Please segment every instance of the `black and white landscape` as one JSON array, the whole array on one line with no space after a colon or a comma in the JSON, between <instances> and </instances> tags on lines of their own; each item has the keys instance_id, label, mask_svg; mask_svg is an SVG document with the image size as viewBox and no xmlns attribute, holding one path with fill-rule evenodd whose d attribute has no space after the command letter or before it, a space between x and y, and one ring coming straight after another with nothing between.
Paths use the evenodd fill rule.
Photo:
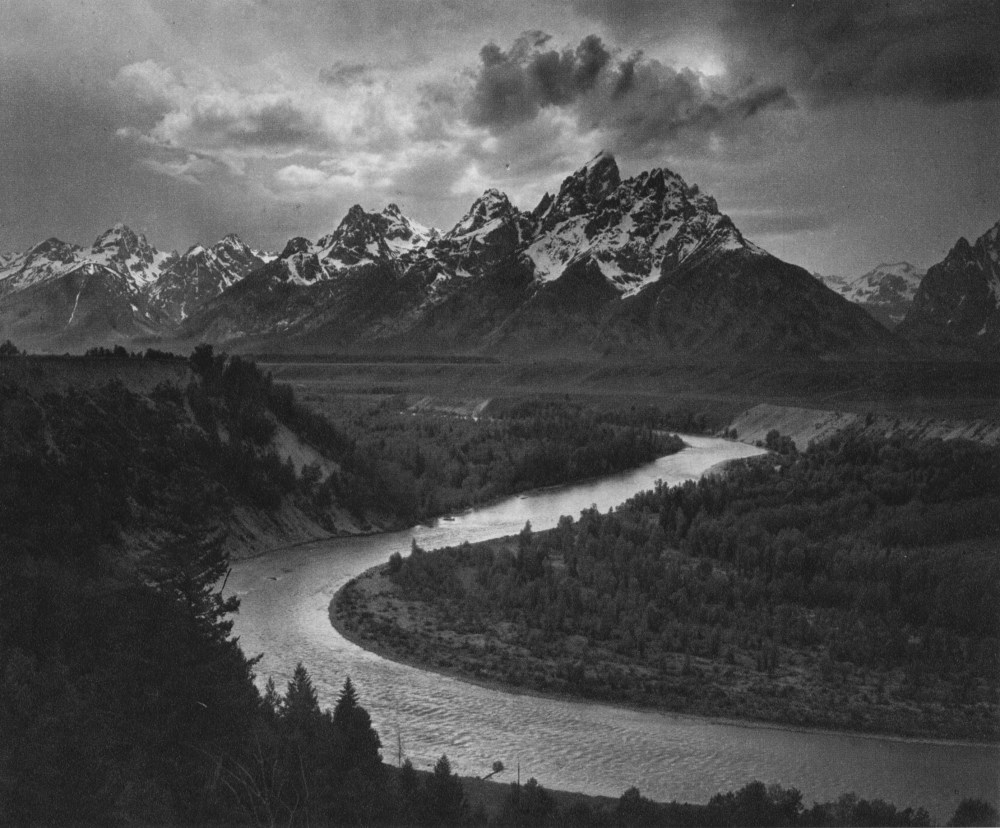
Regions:
<instances>
[{"instance_id":1,"label":"black and white landscape","mask_svg":"<svg viewBox=\"0 0 1000 828\"><path fill-rule=\"evenodd\" d=\"M1000 26L990 2L723 2L232 0L65 3L12 0L0 19L0 547L0 822L5 824L530 825L996 825L1000 782L1000 189L996 176L1000 114Z\"/></svg>"}]
</instances>

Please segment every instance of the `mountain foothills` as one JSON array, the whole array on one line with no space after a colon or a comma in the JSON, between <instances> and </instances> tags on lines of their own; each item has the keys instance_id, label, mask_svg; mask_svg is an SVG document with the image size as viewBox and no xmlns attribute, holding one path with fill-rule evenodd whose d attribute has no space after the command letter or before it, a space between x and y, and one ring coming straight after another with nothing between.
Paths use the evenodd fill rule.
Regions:
<instances>
[{"instance_id":1,"label":"mountain foothills","mask_svg":"<svg viewBox=\"0 0 1000 828\"><path fill-rule=\"evenodd\" d=\"M141 235L120 224L97 239L89 250L51 238L22 253L0 257L0 335L35 349L54 352L121 343L186 345L199 341L225 345L228 350L331 351L352 348L389 351L598 354L641 353L730 355L777 351L811 354L908 353L913 347L798 267L779 260L745 238L712 198L667 169L655 169L622 181L615 159L605 151L575 172L528 213L518 209L498 190L487 190L452 229L442 232L411 221L393 204L376 213L354 205L334 231L315 242L293 237L277 256L256 251L231 234L211 247L196 245L183 254L159 252ZM886 311L874 316L894 325L916 287L919 271L896 264L876 269L840 292ZM982 263L996 268L996 233L976 243ZM921 301L930 319L949 303ZM929 323L905 327L918 340ZM970 289L977 302L989 289ZM985 333L976 344L992 342Z\"/></svg>"}]
</instances>

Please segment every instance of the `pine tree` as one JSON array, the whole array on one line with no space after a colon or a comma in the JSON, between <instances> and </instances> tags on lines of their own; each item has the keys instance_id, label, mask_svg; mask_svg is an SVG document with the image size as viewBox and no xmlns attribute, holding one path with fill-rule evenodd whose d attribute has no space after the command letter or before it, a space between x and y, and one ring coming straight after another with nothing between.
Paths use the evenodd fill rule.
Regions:
<instances>
[{"instance_id":1,"label":"pine tree","mask_svg":"<svg viewBox=\"0 0 1000 828\"><path fill-rule=\"evenodd\" d=\"M317 695L309 675L303 664L299 662L294 670L293 677L289 682L283 701L280 706L283 720L293 732L304 733L311 733L316 727L318 720L322 718Z\"/></svg>"},{"instance_id":2,"label":"pine tree","mask_svg":"<svg viewBox=\"0 0 1000 828\"><path fill-rule=\"evenodd\" d=\"M153 554L145 570L147 578L157 591L181 603L190 613L199 628L214 641L227 640L233 624L226 616L238 610L240 600L235 596L223 597L224 584L217 589L218 582L229 572L228 558L223 546L224 534L195 528L184 531Z\"/></svg>"},{"instance_id":3,"label":"pine tree","mask_svg":"<svg viewBox=\"0 0 1000 828\"><path fill-rule=\"evenodd\" d=\"M269 677L266 683L262 703L264 709L265 715L272 719L278 715L281 711L283 702L277 692L273 677Z\"/></svg>"},{"instance_id":4,"label":"pine tree","mask_svg":"<svg viewBox=\"0 0 1000 828\"><path fill-rule=\"evenodd\" d=\"M455 824L461 822L466 810L466 802L460 779L452 773L450 763L446 755L442 755L435 765L433 772L426 782L426 817L431 824Z\"/></svg>"},{"instance_id":5,"label":"pine tree","mask_svg":"<svg viewBox=\"0 0 1000 828\"><path fill-rule=\"evenodd\" d=\"M343 724L348 721L358 707L357 694L349 675L346 679L334 711L334 721L335 725L339 722Z\"/></svg>"},{"instance_id":6,"label":"pine tree","mask_svg":"<svg viewBox=\"0 0 1000 828\"><path fill-rule=\"evenodd\" d=\"M370 715L358 702L356 691L349 677L346 680L333 714L333 735L340 766L346 772L355 768L373 772L381 765L381 743L378 735L372 726Z\"/></svg>"}]
</instances>

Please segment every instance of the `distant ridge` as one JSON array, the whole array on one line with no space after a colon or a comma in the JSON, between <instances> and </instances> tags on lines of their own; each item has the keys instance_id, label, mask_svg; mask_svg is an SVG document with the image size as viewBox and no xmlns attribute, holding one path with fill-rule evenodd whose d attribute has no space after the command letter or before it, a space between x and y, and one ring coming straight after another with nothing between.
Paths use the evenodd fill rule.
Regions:
<instances>
[{"instance_id":1,"label":"distant ridge","mask_svg":"<svg viewBox=\"0 0 1000 828\"><path fill-rule=\"evenodd\" d=\"M855 306L832 293L802 269L779 260L745 238L712 198L669 169L653 169L623 180L613 155L603 151L572 174L529 213L518 209L500 190L488 189L453 227L443 232L420 225L391 204L378 213L353 205L337 227L315 243L297 236L276 257L258 253L232 235L209 248L197 245L183 254L161 254L123 225L100 237L90 252L54 239L0 262L0 336L51 350L130 341L209 342L240 350L340 352L359 348L390 352L638 355L668 353L726 356L779 353L814 355L900 351L901 343Z\"/></svg>"},{"instance_id":2,"label":"distant ridge","mask_svg":"<svg viewBox=\"0 0 1000 828\"><path fill-rule=\"evenodd\" d=\"M209 248L197 244L184 254L160 252L126 225L119 224L100 235L89 249L51 238L21 253L0 257L0 335L36 349L49 351L78 350L95 345L119 344L157 336L174 326L203 301L219 293L273 257L253 251L233 234Z\"/></svg>"}]
</instances>

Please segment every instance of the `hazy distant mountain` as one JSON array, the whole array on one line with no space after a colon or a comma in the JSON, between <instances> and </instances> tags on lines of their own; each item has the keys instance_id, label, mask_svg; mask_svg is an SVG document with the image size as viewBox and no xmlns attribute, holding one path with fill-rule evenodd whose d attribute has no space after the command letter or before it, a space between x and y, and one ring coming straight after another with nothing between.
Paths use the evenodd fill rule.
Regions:
<instances>
[{"instance_id":1,"label":"hazy distant mountain","mask_svg":"<svg viewBox=\"0 0 1000 828\"><path fill-rule=\"evenodd\" d=\"M931 267L922 281L907 315L897 331L912 341L940 348L957 347L995 353L1000 350L1000 221L971 244L961 237L943 261Z\"/></svg>"},{"instance_id":2,"label":"hazy distant mountain","mask_svg":"<svg viewBox=\"0 0 1000 828\"><path fill-rule=\"evenodd\" d=\"M828 276L813 274L833 290L864 309L874 318L890 329L895 329L905 317L925 272L906 262L882 264L860 277Z\"/></svg>"},{"instance_id":3,"label":"hazy distant mountain","mask_svg":"<svg viewBox=\"0 0 1000 828\"><path fill-rule=\"evenodd\" d=\"M814 278L832 290L839 293L857 277L846 276L835 274L823 274L814 271L811 274Z\"/></svg>"},{"instance_id":4,"label":"hazy distant mountain","mask_svg":"<svg viewBox=\"0 0 1000 828\"><path fill-rule=\"evenodd\" d=\"M775 349L811 353L891 346L893 340L867 316L826 289L802 269L780 261L744 238L728 217L720 213L715 200L667 169L653 170L622 182L614 157L603 152L566 179L556 195L546 195L530 214L517 209L500 191L487 190L452 229L440 234L407 220L394 205L377 214L353 206L335 232L316 243L293 238L278 258L210 301L181 326L179 334L190 339L321 350L348 346L515 350L594 349L604 352L619 346L702 352Z\"/></svg>"}]
</instances>

